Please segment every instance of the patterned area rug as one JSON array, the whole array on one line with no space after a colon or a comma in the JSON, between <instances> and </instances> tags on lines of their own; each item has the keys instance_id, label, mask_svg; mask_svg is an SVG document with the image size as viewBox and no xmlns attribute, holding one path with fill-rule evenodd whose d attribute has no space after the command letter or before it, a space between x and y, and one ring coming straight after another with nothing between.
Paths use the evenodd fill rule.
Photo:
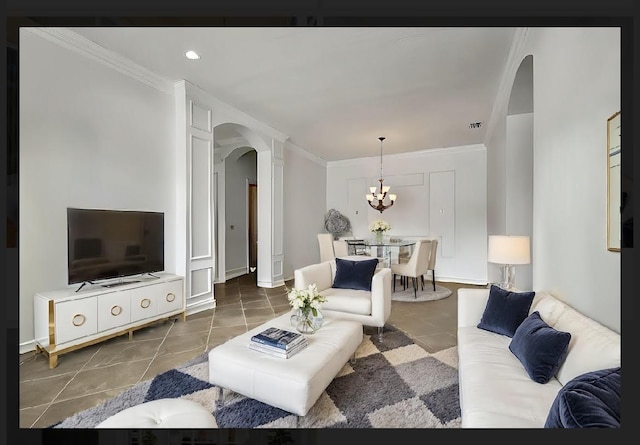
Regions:
<instances>
[{"instance_id":1,"label":"patterned area rug","mask_svg":"<svg viewBox=\"0 0 640 445\"><path fill-rule=\"evenodd\" d=\"M347 363L323 393L307 415L299 419L297 428L459 428L461 424L458 392L457 353L456 346L431 355L397 329L387 326L382 341L366 328L363 341L356 352L355 364ZM129 407L160 398L184 398L200 403L213 413L219 428L296 428L296 415L243 396L228 390L224 390L224 406L216 411L217 388L208 383L208 356L204 354L186 363L139 384L98 406L78 413L54 425L53 428L93 428L107 418Z\"/></svg>"},{"instance_id":2,"label":"patterned area rug","mask_svg":"<svg viewBox=\"0 0 640 445\"><path fill-rule=\"evenodd\" d=\"M424 290L421 290L419 286L415 297L414 295L414 291L410 281L410 283L406 290L403 290L403 286L398 281L396 284L396 292L392 292L392 300L396 301L411 302L418 302L438 300L445 298L451 295L452 291L445 287L436 284L436 291L433 290L433 285L429 282L425 282L424 286Z\"/></svg>"}]
</instances>

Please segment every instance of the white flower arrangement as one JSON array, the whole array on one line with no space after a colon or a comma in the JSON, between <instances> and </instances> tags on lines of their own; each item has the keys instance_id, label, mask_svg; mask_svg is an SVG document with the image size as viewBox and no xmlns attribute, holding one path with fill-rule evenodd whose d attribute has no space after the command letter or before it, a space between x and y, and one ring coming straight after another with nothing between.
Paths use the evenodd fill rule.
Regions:
<instances>
[{"instance_id":1,"label":"white flower arrangement","mask_svg":"<svg viewBox=\"0 0 640 445\"><path fill-rule=\"evenodd\" d=\"M378 232L383 233L391 229L391 225L385 221L383 220L378 220L380 219L373 221L369 226L369 230L372 232Z\"/></svg>"},{"instance_id":2,"label":"white flower arrangement","mask_svg":"<svg viewBox=\"0 0 640 445\"><path fill-rule=\"evenodd\" d=\"M307 289L300 289L294 288L289 292L288 297L289 302L293 309L300 309L302 313L306 316L311 312L315 318L317 315L322 303L326 302L326 298L318 293L317 287L315 283L309 285Z\"/></svg>"}]
</instances>

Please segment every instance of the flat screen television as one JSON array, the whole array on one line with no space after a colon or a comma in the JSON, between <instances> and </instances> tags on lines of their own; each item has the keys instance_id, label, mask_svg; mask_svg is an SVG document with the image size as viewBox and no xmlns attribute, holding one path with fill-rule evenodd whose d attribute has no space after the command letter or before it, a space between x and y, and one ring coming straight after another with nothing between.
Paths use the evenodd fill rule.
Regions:
<instances>
[{"instance_id":1,"label":"flat screen television","mask_svg":"<svg viewBox=\"0 0 640 445\"><path fill-rule=\"evenodd\" d=\"M84 283L163 271L164 267L164 213L158 212L117 210L67 208L68 248L68 284Z\"/></svg>"}]
</instances>

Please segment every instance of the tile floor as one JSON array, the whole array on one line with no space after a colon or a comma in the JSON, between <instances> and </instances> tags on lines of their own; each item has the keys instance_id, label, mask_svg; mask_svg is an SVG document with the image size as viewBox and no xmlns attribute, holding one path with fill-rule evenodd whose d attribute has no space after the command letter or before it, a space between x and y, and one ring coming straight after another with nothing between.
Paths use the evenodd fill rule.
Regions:
<instances>
[{"instance_id":1,"label":"tile floor","mask_svg":"<svg viewBox=\"0 0 640 445\"><path fill-rule=\"evenodd\" d=\"M271 289L256 287L253 274L248 274L214 286L217 308L188 316L186 320L162 322L134 332L132 341L125 335L59 356L57 368L49 369L46 355L32 352L21 355L19 368L20 428L42 428L53 424L77 412L97 405L138 383L174 367L274 317L290 310L286 294L294 282L289 281L283 286ZM485 287L452 283L436 282L452 290L451 296L442 300L414 303L392 301L392 311L388 323L405 332L427 351L433 352L456 345L457 289L461 287Z\"/></svg>"}]
</instances>

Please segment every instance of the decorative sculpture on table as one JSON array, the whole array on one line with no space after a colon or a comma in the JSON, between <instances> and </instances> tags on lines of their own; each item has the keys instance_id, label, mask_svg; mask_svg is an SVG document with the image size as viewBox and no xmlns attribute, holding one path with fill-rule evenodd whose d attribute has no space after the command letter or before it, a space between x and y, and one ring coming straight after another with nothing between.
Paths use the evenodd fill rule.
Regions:
<instances>
[{"instance_id":1,"label":"decorative sculpture on table","mask_svg":"<svg viewBox=\"0 0 640 445\"><path fill-rule=\"evenodd\" d=\"M329 209L326 214L324 218L325 228L328 232L332 234L336 240L342 235L347 233L351 231L351 225L349 219L338 211L334 209Z\"/></svg>"}]
</instances>

